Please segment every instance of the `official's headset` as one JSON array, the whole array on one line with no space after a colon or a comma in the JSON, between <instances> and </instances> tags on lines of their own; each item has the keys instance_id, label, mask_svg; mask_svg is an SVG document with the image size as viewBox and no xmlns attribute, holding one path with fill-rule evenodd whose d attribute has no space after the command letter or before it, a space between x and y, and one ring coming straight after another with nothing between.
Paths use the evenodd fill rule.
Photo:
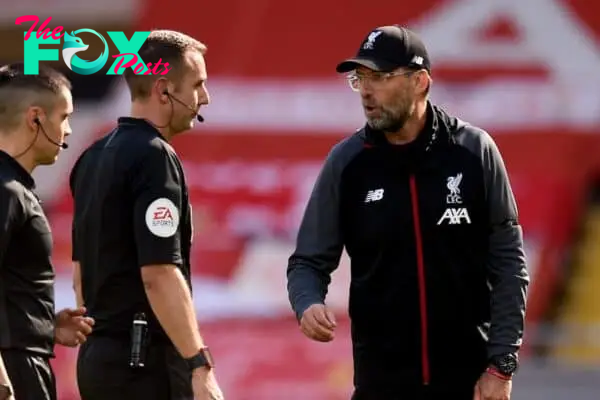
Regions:
<instances>
[{"instance_id":1,"label":"official's headset","mask_svg":"<svg viewBox=\"0 0 600 400\"><path fill-rule=\"evenodd\" d=\"M197 119L197 120L202 123L204 122L204 118L198 113L197 112L197 110L192 107L168 92L169 91L165 89L162 94L168 97L172 105L172 100L174 100L183 106L191 110L191 111L197 113Z\"/></svg>"},{"instance_id":2,"label":"official's headset","mask_svg":"<svg viewBox=\"0 0 600 400\"><path fill-rule=\"evenodd\" d=\"M54 145L62 149L66 149L70 146L65 142L59 143L52 139L46 132L38 116L36 115L33 120L37 127L35 136L27 148L13 158L18 158L22 156L28 152L32 148L36 141L39 135L40 130L47 140Z\"/></svg>"}]
</instances>

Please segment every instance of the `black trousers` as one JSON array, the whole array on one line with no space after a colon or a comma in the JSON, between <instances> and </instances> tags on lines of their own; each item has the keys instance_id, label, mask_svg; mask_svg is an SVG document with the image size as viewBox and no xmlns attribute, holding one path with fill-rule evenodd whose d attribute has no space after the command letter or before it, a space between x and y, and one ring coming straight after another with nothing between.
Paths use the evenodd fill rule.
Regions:
<instances>
[{"instance_id":1,"label":"black trousers","mask_svg":"<svg viewBox=\"0 0 600 400\"><path fill-rule=\"evenodd\" d=\"M443 399L456 400L473 400L474 396L474 391L475 383L471 386L462 385L462 387L446 385L442 386L430 386L416 387L408 386L395 389L382 390L377 388L356 388L351 400L439 400Z\"/></svg>"},{"instance_id":2,"label":"black trousers","mask_svg":"<svg viewBox=\"0 0 600 400\"><path fill-rule=\"evenodd\" d=\"M81 400L193 400L193 395L191 381L191 372L187 369L183 360L172 344L156 343L149 346L145 367L140 369L133 369L129 366L130 344L128 340L123 338L97 337L92 336L80 347L77 363L77 379Z\"/></svg>"},{"instance_id":3,"label":"black trousers","mask_svg":"<svg viewBox=\"0 0 600 400\"><path fill-rule=\"evenodd\" d=\"M39 356L22 350L2 350L1 352L4 363L15 394L15 399L22 400L56 400L57 398L55 377L48 358Z\"/></svg>"}]
</instances>

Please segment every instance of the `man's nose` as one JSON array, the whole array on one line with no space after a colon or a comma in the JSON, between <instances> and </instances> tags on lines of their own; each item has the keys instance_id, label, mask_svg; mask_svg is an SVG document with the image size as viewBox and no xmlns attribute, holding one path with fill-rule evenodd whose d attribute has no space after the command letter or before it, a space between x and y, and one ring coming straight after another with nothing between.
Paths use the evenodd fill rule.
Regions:
<instances>
[{"instance_id":1,"label":"man's nose","mask_svg":"<svg viewBox=\"0 0 600 400\"><path fill-rule=\"evenodd\" d=\"M208 105L210 102L210 94L208 90L206 89L205 88L201 94L199 103L201 104L199 105Z\"/></svg>"},{"instance_id":2,"label":"man's nose","mask_svg":"<svg viewBox=\"0 0 600 400\"><path fill-rule=\"evenodd\" d=\"M372 97L373 97L371 92L365 89L363 89L361 88L359 92L362 99L363 100L367 101L372 99Z\"/></svg>"}]
</instances>

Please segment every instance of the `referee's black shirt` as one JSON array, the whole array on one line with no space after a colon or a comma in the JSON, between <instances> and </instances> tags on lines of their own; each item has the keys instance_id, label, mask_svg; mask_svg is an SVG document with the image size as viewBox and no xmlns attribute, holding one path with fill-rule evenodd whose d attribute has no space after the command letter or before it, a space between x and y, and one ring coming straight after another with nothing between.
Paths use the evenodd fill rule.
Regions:
<instances>
[{"instance_id":1,"label":"referee's black shirt","mask_svg":"<svg viewBox=\"0 0 600 400\"><path fill-rule=\"evenodd\" d=\"M80 156L71 173L70 184L74 201L73 240L73 260L80 263L84 304L95 321L94 335L125 336L130 332L134 313L145 312L149 320L149 326L156 339L167 339L166 334L152 312L144 290L140 268L145 265L172 264L179 266L191 289L189 257L191 244L191 211L182 165L174 150L153 126L144 120L122 117L114 131L93 144Z\"/></svg>"},{"instance_id":2,"label":"referee's black shirt","mask_svg":"<svg viewBox=\"0 0 600 400\"><path fill-rule=\"evenodd\" d=\"M54 270L51 262L52 240L50 226L37 197L33 191L35 187L33 178L17 161L4 152L0 151L0 349L17 349L30 351L42 355L53 356L55 311L54 306Z\"/></svg>"}]
</instances>

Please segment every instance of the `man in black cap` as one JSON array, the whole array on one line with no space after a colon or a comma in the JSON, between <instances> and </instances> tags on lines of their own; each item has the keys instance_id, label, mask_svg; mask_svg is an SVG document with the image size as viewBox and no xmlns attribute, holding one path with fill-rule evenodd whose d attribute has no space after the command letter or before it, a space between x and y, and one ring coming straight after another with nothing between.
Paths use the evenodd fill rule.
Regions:
<instances>
[{"instance_id":1,"label":"man in black cap","mask_svg":"<svg viewBox=\"0 0 600 400\"><path fill-rule=\"evenodd\" d=\"M492 138L483 130L449 115L428 100L431 84L429 56L423 43L416 34L401 26L385 26L374 30L364 39L356 56L339 64L336 71L347 74L351 88L360 94L367 121L364 127L335 146L328 156L313 189L299 230L296 249L290 257L287 270L289 298L304 334L314 340L327 342L334 338L335 320L325 301L331 273L337 268L344 247L352 260L349 313L352 321L355 400L417 399L490 400L510 399L511 379L517 368L517 354L522 341L528 276L516 205L502 157Z\"/></svg>"}]
</instances>

